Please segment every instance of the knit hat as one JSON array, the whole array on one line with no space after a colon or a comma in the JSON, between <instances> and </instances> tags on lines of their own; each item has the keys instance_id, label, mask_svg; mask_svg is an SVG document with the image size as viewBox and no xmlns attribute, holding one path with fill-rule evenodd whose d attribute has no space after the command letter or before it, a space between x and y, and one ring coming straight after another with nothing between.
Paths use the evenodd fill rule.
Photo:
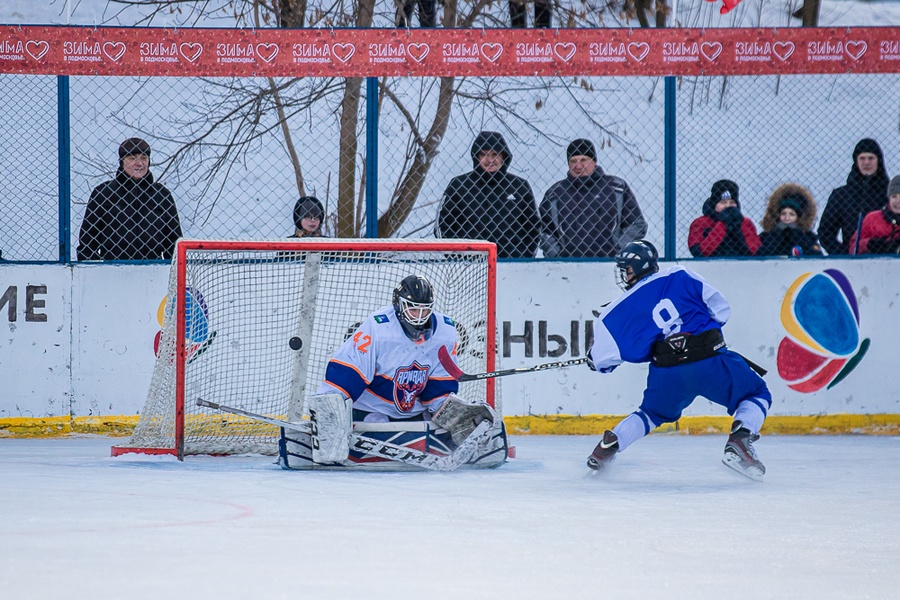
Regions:
<instances>
[{"instance_id":1,"label":"knit hat","mask_svg":"<svg viewBox=\"0 0 900 600\"><path fill-rule=\"evenodd\" d=\"M740 206L739 199L739 188L738 184L730 180L718 180L712 186L710 200L713 207L721 200L726 199L733 199L737 205Z\"/></svg>"},{"instance_id":2,"label":"knit hat","mask_svg":"<svg viewBox=\"0 0 900 600\"><path fill-rule=\"evenodd\" d=\"M123 141L120 145L118 151L119 158L120 160L126 157L141 154L149 157L151 153L150 145L144 140L139 138L130 138Z\"/></svg>"},{"instance_id":3,"label":"knit hat","mask_svg":"<svg viewBox=\"0 0 900 600\"><path fill-rule=\"evenodd\" d=\"M879 157L879 163L882 156L882 151L878 143L874 139L868 138L864 138L858 142L853 151L853 160L856 161L859 155L863 153L870 153Z\"/></svg>"},{"instance_id":4,"label":"knit hat","mask_svg":"<svg viewBox=\"0 0 900 600\"><path fill-rule=\"evenodd\" d=\"M806 198L799 194L789 194L780 200L779 205L779 211L785 208L792 208L799 218L806 211L807 205Z\"/></svg>"},{"instance_id":5,"label":"knit hat","mask_svg":"<svg viewBox=\"0 0 900 600\"><path fill-rule=\"evenodd\" d=\"M888 195L889 197L893 195L900 194L900 175L896 175L890 182L888 188Z\"/></svg>"},{"instance_id":6,"label":"knit hat","mask_svg":"<svg viewBox=\"0 0 900 600\"><path fill-rule=\"evenodd\" d=\"M324 209L322 203L315 197L309 196L305 196L299 198L295 204L293 212L293 217L294 223L297 229L302 229L301 221L304 218L312 217L322 219L324 215Z\"/></svg>"},{"instance_id":7,"label":"knit hat","mask_svg":"<svg viewBox=\"0 0 900 600\"><path fill-rule=\"evenodd\" d=\"M597 159L594 145L590 140L584 139L575 139L567 146L567 160L571 159L574 156L586 156L595 161Z\"/></svg>"}]
</instances>

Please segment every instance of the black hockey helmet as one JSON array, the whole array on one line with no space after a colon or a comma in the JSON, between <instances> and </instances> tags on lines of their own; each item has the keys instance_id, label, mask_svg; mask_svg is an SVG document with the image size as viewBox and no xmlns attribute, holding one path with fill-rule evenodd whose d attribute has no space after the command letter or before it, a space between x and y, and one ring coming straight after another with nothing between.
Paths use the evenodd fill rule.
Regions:
<instances>
[{"instance_id":1,"label":"black hockey helmet","mask_svg":"<svg viewBox=\"0 0 900 600\"><path fill-rule=\"evenodd\" d=\"M404 331L411 340L418 341L424 334L426 338L430 337L434 297L432 286L428 280L423 277L413 275L409 275L398 284L393 293L393 307Z\"/></svg>"},{"instance_id":2,"label":"black hockey helmet","mask_svg":"<svg viewBox=\"0 0 900 600\"><path fill-rule=\"evenodd\" d=\"M622 290L628 290L640 280L659 271L658 258L658 251L651 243L645 240L636 240L625 245L616 255L616 283ZM627 273L630 267L632 274Z\"/></svg>"}]
</instances>

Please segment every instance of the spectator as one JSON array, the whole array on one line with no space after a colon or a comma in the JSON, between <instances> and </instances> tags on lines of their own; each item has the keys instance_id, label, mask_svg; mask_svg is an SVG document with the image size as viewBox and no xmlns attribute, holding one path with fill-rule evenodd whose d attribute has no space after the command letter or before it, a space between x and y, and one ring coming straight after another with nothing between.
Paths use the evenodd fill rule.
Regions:
<instances>
[{"instance_id":1,"label":"spectator","mask_svg":"<svg viewBox=\"0 0 900 600\"><path fill-rule=\"evenodd\" d=\"M322 204L316 197L310 196L302 196L296 201L293 211L293 220L295 227L295 232L290 238L323 237L322 228L324 213L324 208Z\"/></svg>"},{"instance_id":2,"label":"spectator","mask_svg":"<svg viewBox=\"0 0 900 600\"><path fill-rule=\"evenodd\" d=\"M900 250L900 174L891 180L888 187L888 201L883 209L870 212L865 216L861 229L861 238L858 248L858 254L897 254ZM855 234L850 243L851 250L856 249Z\"/></svg>"},{"instance_id":3,"label":"spectator","mask_svg":"<svg viewBox=\"0 0 900 600\"><path fill-rule=\"evenodd\" d=\"M703 204L703 215L694 220L690 227L688 242L690 253L696 257L747 256L756 254L761 246L754 224L750 219L743 216L740 210L738 184L730 180L719 180L713 184L710 197Z\"/></svg>"},{"instance_id":4,"label":"spectator","mask_svg":"<svg viewBox=\"0 0 900 600\"><path fill-rule=\"evenodd\" d=\"M816 233L812 229L816 216L817 207L811 192L804 186L793 183L786 183L776 188L768 199L767 208L761 223L763 231L759 236L762 246L756 254L762 256L782 256L823 255Z\"/></svg>"},{"instance_id":5,"label":"spectator","mask_svg":"<svg viewBox=\"0 0 900 600\"><path fill-rule=\"evenodd\" d=\"M512 155L503 136L498 132L484 131L477 135L471 147L473 171L452 179L446 189L442 198L436 229L439 237L482 239L498 244L498 258L534 258L537 249L540 225L533 193L529 183L524 179L507 172L512 160Z\"/></svg>"},{"instance_id":6,"label":"spectator","mask_svg":"<svg viewBox=\"0 0 900 600\"><path fill-rule=\"evenodd\" d=\"M825 207L819 226L819 235L822 244L829 255L842 255L854 253L856 248L849 248L849 241L857 232L865 215L882 207L889 181L885 168L882 150L876 141L868 137L859 141L853 151L853 164L845 185L832 191Z\"/></svg>"},{"instance_id":7,"label":"spectator","mask_svg":"<svg viewBox=\"0 0 900 600\"><path fill-rule=\"evenodd\" d=\"M119 164L115 179L102 183L92 191L80 232L77 256L78 260L144 260L167 259L172 257L176 240L182 235L176 204L170 191L161 184L156 182L149 170L151 149L147 142L138 138L128 138L118 148Z\"/></svg>"},{"instance_id":8,"label":"spectator","mask_svg":"<svg viewBox=\"0 0 900 600\"><path fill-rule=\"evenodd\" d=\"M547 0L534 0L534 12L535 10L534 25L535 28L550 28L552 25L552 3ZM512 28L527 28L527 15L526 2L514 0L510 0L509 5L511 25Z\"/></svg>"},{"instance_id":9,"label":"spectator","mask_svg":"<svg viewBox=\"0 0 900 600\"><path fill-rule=\"evenodd\" d=\"M540 207L542 228L541 245L545 257L612 257L625 245L644 236L648 229L633 191L623 179L606 174L596 165L596 153L592 141L576 138L567 148L568 174L566 179L554 183L546 193Z\"/></svg>"},{"instance_id":10,"label":"spectator","mask_svg":"<svg viewBox=\"0 0 900 600\"><path fill-rule=\"evenodd\" d=\"M436 25L436 0L402 0L398 5L398 9L396 17L397 27L408 28L412 28L412 16L416 3L418 3L418 10L419 24L420 28L434 28Z\"/></svg>"}]
</instances>

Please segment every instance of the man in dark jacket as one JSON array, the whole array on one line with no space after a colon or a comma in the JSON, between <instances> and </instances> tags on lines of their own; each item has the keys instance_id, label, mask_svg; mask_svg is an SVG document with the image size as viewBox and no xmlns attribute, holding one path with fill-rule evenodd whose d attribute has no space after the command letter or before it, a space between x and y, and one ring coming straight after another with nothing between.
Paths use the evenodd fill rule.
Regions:
<instances>
[{"instance_id":1,"label":"man in dark jacket","mask_svg":"<svg viewBox=\"0 0 900 600\"><path fill-rule=\"evenodd\" d=\"M533 258L536 253L540 226L534 197L531 187L525 179L507 172L512 160L512 154L503 136L498 132L484 131L477 135L471 147L473 171L452 179L444 192L435 231L440 238L454 238L483 239L497 244L499 258Z\"/></svg>"},{"instance_id":2,"label":"man in dark jacket","mask_svg":"<svg viewBox=\"0 0 900 600\"><path fill-rule=\"evenodd\" d=\"M183 234L173 196L162 184L155 183L150 170L150 145L140 138L129 138L119 145L119 165L115 179L102 183L92 191L80 232L77 256L78 260L145 260L168 259L173 255L175 242Z\"/></svg>"},{"instance_id":3,"label":"man in dark jacket","mask_svg":"<svg viewBox=\"0 0 900 600\"><path fill-rule=\"evenodd\" d=\"M647 225L633 192L623 179L606 174L596 165L596 153L592 141L577 138L567 147L568 173L566 179L554 183L546 193L540 207L542 228L541 245L545 257L614 257L623 246L646 235Z\"/></svg>"},{"instance_id":4,"label":"man in dark jacket","mask_svg":"<svg viewBox=\"0 0 900 600\"><path fill-rule=\"evenodd\" d=\"M853 151L853 164L845 185L833 190L826 204L818 229L820 241L830 255L854 254L855 249L849 247L849 241L857 232L861 225L863 217L870 212L880 209L884 204L887 190L890 179L886 172L882 150L876 141L867 137L859 141Z\"/></svg>"}]
</instances>

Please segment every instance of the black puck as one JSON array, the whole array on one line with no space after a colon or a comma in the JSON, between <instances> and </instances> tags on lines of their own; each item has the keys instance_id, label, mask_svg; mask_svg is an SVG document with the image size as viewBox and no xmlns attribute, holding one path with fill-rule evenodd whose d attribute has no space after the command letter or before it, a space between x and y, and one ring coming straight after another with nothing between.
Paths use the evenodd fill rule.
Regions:
<instances>
[{"instance_id":1,"label":"black puck","mask_svg":"<svg viewBox=\"0 0 900 600\"><path fill-rule=\"evenodd\" d=\"M296 351L301 349L303 344L301 338L297 337L292 337L289 341L290 348Z\"/></svg>"}]
</instances>

